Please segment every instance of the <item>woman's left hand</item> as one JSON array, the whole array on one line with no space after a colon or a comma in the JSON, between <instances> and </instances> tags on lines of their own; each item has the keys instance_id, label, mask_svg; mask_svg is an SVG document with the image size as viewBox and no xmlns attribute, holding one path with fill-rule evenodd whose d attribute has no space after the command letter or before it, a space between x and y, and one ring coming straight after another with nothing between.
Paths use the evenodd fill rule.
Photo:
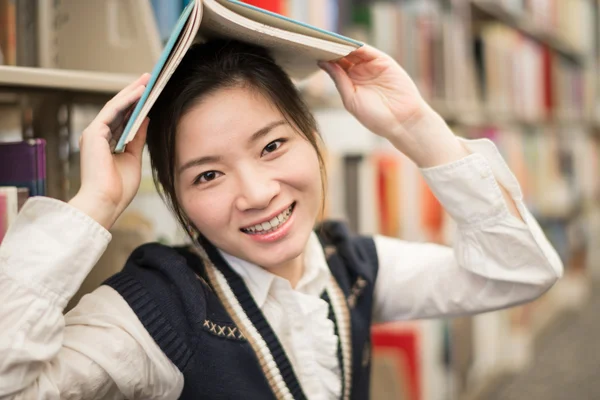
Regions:
<instances>
[{"instance_id":1,"label":"woman's left hand","mask_svg":"<svg viewBox=\"0 0 600 400\"><path fill-rule=\"evenodd\" d=\"M319 66L327 72L334 81L343 101L345 108L370 131L388 139L397 148L422 167L434 166L461 158L468 154L440 116L426 103L413 81L399 64L388 55L368 45L364 45L349 55L334 62L320 62Z\"/></svg>"}]
</instances>

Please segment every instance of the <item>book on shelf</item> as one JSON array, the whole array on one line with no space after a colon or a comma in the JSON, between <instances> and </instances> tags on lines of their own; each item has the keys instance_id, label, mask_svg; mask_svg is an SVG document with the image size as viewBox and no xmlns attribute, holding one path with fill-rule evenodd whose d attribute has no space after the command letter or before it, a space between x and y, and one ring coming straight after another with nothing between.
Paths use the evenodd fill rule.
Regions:
<instances>
[{"instance_id":1,"label":"book on shelf","mask_svg":"<svg viewBox=\"0 0 600 400\"><path fill-rule=\"evenodd\" d=\"M2 51L3 59L3 63L6 65L17 65L17 8L15 0L0 0L0 47Z\"/></svg>"},{"instance_id":2,"label":"book on shelf","mask_svg":"<svg viewBox=\"0 0 600 400\"><path fill-rule=\"evenodd\" d=\"M36 32L38 67L93 71L129 74L140 74L149 70L159 57L161 50L160 36L150 0L128 0L124 1L108 0L91 1L71 0L36 0L37 26ZM172 0L161 0L166 3Z\"/></svg>"},{"instance_id":3,"label":"book on shelf","mask_svg":"<svg viewBox=\"0 0 600 400\"><path fill-rule=\"evenodd\" d=\"M46 143L44 139L30 139L25 141L15 142L0 143L0 185L5 186L11 186L27 188L31 196L41 196L45 195L46 174L46 158L45 153Z\"/></svg>"},{"instance_id":4,"label":"book on shelf","mask_svg":"<svg viewBox=\"0 0 600 400\"><path fill-rule=\"evenodd\" d=\"M16 3L16 62L18 66L31 67L37 67L38 63L37 56L38 56L37 39L37 0L18 0Z\"/></svg>"},{"instance_id":5,"label":"book on shelf","mask_svg":"<svg viewBox=\"0 0 600 400\"><path fill-rule=\"evenodd\" d=\"M9 227L13 224L17 217L19 211L27 199L29 192L27 188L19 188L12 186L0 186L0 243L1 243Z\"/></svg>"},{"instance_id":6,"label":"book on shelf","mask_svg":"<svg viewBox=\"0 0 600 400\"><path fill-rule=\"evenodd\" d=\"M230 38L260 45L269 49L276 61L294 79L302 79L318 70L317 61L338 59L360 47L362 43L351 39L236 0L196 0L188 5L182 13L158 61L152 71L151 78L140 100L135 107L123 132L115 147L115 152L122 152L126 144L132 140L144 119L191 45L196 41L215 37Z\"/></svg>"}]
</instances>

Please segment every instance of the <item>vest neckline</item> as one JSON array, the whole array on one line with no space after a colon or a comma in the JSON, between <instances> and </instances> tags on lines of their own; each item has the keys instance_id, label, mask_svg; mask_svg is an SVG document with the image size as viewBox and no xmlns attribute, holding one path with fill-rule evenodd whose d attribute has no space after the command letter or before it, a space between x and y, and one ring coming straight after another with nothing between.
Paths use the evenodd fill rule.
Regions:
<instances>
[{"instance_id":1,"label":"vest neckline","mask_svg":"<svg viewBox=\"0 0 600 400\"><path fill-rule=\"evenodd\" d=\"M205 267L206 274L211 286L226 310L238 328L242 332L257 357L260 366L274 394L277 399L306 399L302 386L282 345L260 309L254 300L244 281L228 264L217 249L209 242L200 238L192 248L201 258ZM339 341L337 354L342 374L342 399L350 399L352 376L352 348L350 314L347 301L343 292L332 274L321 297L329 304L329 317L333 322Z\"/></svg>"}]
</instances>

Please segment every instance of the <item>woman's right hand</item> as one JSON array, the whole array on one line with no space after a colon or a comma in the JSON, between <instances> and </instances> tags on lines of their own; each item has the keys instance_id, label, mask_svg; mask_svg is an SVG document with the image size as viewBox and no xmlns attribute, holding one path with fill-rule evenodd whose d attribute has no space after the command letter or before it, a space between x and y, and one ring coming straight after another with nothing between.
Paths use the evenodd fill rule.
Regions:
<instances>
[{"instance_id":1,"label":"woman's right hand","mask_svg":"<svg viewBox=\"0 0 600 400\"><path fill-rule=\"evenodd\" d=\"M87 214L108 230L133 199L140 185L142 153L145 142L148 123L148 118L144 121L133 140L127 144L125 151L120 154L113 154L111 150L111 144L123 131L129 113L142 94L149 79L149 74L145 74L122 90L105 105L96 117L83 132L80 141L81 186L77 194L69 203Z\"/></svg>"}]
</instances>

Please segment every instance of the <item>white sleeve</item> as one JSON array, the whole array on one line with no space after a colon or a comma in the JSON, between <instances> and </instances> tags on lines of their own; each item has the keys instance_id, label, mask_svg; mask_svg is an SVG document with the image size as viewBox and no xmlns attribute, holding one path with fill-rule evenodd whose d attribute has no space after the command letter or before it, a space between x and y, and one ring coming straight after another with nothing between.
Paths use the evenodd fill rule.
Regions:
<instances>
[{"instance_id":1,"label":"white sleeve","mask_svg":"<svg viewBox=\"0 0 600 400\"><path fill-rule=\"evenodd\" d=\"M104 399L139 398L150 399L177 398L183 386L183 378L176 368L160 350L123 299L110 287L102 287L82 298L79 304L64 317L63 310L86 276L102 254L111 238L108 232L86 215L65 203L48 198L37 197L28 200L0 246L0 371L0 399Z\"/></svg>"},{"instance_id":2,"label":"white sleeve","mask_svg":"<svg viewBox=\"0 0 600 400\"><path fill-rule=\"evenodd\" d=\"M458 225L452 248L435 244L411 242L380 236L374 237L379 261L379 270L375 290L375 320L387 321L463 315L499 309L531 301L547 291L563 274L563 263L524 204L518 182L491 141L484 139L475 141L463 141L473 154L450 164L421 170L424 178L445 209ZM514 201L525 223L510 214L498 184L502 184Z\"/></svg>"}]
</instances>

